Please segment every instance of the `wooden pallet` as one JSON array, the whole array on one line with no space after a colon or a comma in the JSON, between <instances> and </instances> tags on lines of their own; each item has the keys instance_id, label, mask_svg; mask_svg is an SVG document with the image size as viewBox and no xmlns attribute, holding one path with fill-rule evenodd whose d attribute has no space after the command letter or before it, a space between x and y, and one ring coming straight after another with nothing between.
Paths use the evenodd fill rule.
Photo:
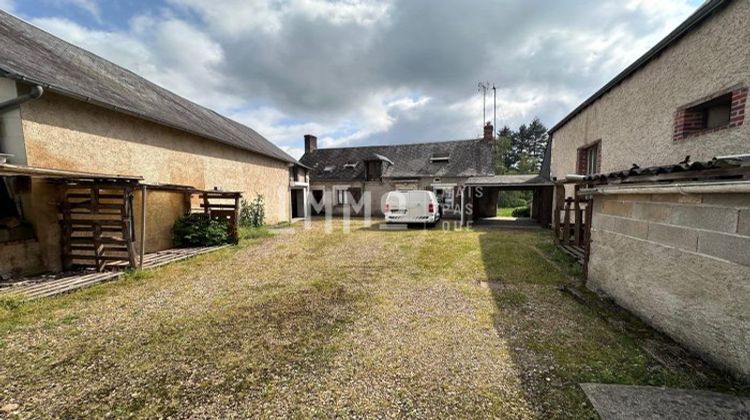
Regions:
<instances>
[{"instance_id":1,"label":"wooden pallet","mask_svg":"<svg viewBox=\"0 0 750 420\"><path fill-rule=\"evenodd\" d=\"M0 292L0 296L5 295L16 295L27 301L62 294L116 279L125 274L125 269L129 268L129 261L120 261L107 266L115 269L115 271L84 273L22 286L10 287ZM144 259L143 269L151 269L199 255L223 249L229 245L220 246L176 249L166 250L147 254Z\"/></svg>"},{"instance_id":2,"label":"wooden pallet","mask_svg":"<svg viewBox=\"0 0 750 420\"><path fill-rule=\"evenodd\" d=\"M562 251L574 258L579 264L583 265L585 260L585 252L583 248L571 245L562 245L562 244L558 246Z\"/></svg>"},{"instance_id":3,"label":"wooden pallet","mask_svg":"<svg viewBox=\"0 0 750 420\"><path fill-rule=\"evenodd\" d=\"M114 263L126 261L131 268L135 268L136 256L134 245L133 198L133 186L126 184L69 183L63 187L63 194L60 204L63 256L63 265L66 270L75 266L92 267L101 272Z\"/></svg>"}]
</instances>

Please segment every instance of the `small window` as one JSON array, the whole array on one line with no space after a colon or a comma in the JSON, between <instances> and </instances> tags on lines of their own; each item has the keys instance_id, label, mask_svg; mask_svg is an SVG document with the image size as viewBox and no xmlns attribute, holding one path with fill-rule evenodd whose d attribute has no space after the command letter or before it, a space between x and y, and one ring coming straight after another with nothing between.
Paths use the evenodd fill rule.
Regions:
<instances>
[{"instance_id":1,"label":"small window","mask_svg":"<svg viewBox=\"0 0 750 420\"><path fill-rule=\"evenodd\" d=\"M439 204L446 208L452 208L454 203L454 192L453 188L439 188L435 190L435 194L438 200Z\"/></svg>"},{"instance_id":2,"label":"small window","mask_svg":"<svg viewBox=\"0 0 750 420\"><path fill-rule=\"evenodd\" d=\"M438 162L449 162L450 158L450 154L448 153L435 153L430 157L431 162L437 163Z\"/></svg>"},{"instance_id":3,"label":"small window","mask_svg":"<svg viewBox=\"0 0 750 420\"><path fill-rule=\"evenodd\" d=\"M335 199L335 205L345 205L349 204L349 187L334 187Z\"/></svg>"},{"instance_id":4,"label":"small window","mask_svg":"<svg viewBox=\"0 0 750 420\"><path fill-rule=\"evenodd\" d=\"M583 148L578 149L577 169L577 173L581 175L591 175L600 173L601 169L600 160L601 156L600 141L594 144Z\"/></svg>"},{"instance_id":5,"label":"small window","mask_svg":"<svg viewBox=\"0 0 750 420\"><path fill-rule=\"evenodd\" d=\"M740 88L732 91L720 94L696 104L688 105L678 110L675 116L673 140L681 140L687 137L725 128L741 126L744 121L745 107L747 92L747 88Z\"/></svg>"},{"instance_id":6,"label":"small window","mask_svg":"<svg viewBox=\"0 0 750 420\"><path fill-rule=\"evenodd\" d=\"M380 179L382 176L382 161L368 161L366 169L366 180L371 181Z\"/></svg>"},{"instance_id":7,"label":"small window","mask_svg":"<svg viewBox=\"0 0 750 420\"><path fill-rule=\"evenodd\" d=\"M358 163L346 163L345 165L344 163L344 168L351 169L356 168L357 164Z\"/></svg>"}]
</instances>

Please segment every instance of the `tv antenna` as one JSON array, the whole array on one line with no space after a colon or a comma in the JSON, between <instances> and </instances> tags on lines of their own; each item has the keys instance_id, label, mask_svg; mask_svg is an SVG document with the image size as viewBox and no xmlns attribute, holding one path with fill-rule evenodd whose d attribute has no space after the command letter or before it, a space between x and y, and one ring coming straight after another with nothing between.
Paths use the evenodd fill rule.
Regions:
<instances>
[{"instance_id":1,"label":"tv antenna","mask_svg":"<svg viewBox=\"0 0 750 420\"><path fill-rule=\"evenodd\" d=\"M478 85L478 89L481 93L482 91L483 99L483 114L482 126L483 128L487 121L486 116L486 99L487 91L490 87L490 83L488 82L479 82Z\"/></svg>"}]
</instances>

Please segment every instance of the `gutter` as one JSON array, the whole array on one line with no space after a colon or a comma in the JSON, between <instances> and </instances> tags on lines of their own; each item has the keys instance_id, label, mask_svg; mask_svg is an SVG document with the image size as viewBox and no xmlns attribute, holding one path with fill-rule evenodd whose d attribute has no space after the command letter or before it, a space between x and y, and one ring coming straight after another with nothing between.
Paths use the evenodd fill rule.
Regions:
<instances>
[{"instance_id":1,"label":"gutter","mask_svg":"<svg viewBox=\"0 0 750 420\"><path fill-rule=\"evenodd\" d=\"M41 97L45 90L39 85L35 85L28 94L25 94L5 101L0 103L0 113L4 112L8 110L19 106L24 103Z\"/></svg>"},{"instance_id":2,"label":"gutter","mask_svg":"<svg viewBox=\"0 0 750 420\"><path fill-rule=\"evenodd\" d=\"M656 45L581 104L548 131L550 136L570 121L576 116L611 90L653 59L657 57L661 52L669 47L689 32L695 27L723 7L730 3L732 0L709 0L704 4L685 21Z\"/></svg>"},{"instance_id":3,"label":"gutter","mask_svg":"<svg viewBox=\"0 0 750 420\"><path fill-rule=\"evenodd\" d=\"M635 185L625 186L607 186L583 189L579 190L577 195L581 196L592 195L613 195L636 194L687 194L750 193L750 181L729 181L692 183L654 184Z\"/></svg>"}]
</instances>

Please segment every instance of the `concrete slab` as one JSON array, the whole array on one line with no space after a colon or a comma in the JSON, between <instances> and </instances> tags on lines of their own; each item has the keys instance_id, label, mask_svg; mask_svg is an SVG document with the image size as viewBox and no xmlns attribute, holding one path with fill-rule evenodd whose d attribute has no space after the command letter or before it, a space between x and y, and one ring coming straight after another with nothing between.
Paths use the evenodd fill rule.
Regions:
<instances>
[{"instance_id":1,"label":"concrete slab","mask_svg":"<svg viewBox=\"0 0 750 420\"><path fill-rule=\"evenodd\" d=\"M708 391L675 389L645 386L611 385L606 384L584 383L580 385L596 410L603 420L636 419L677 419L681 420L726 419L750 419L750 398L744 398Z\"/></svg>"}]
</instances>

